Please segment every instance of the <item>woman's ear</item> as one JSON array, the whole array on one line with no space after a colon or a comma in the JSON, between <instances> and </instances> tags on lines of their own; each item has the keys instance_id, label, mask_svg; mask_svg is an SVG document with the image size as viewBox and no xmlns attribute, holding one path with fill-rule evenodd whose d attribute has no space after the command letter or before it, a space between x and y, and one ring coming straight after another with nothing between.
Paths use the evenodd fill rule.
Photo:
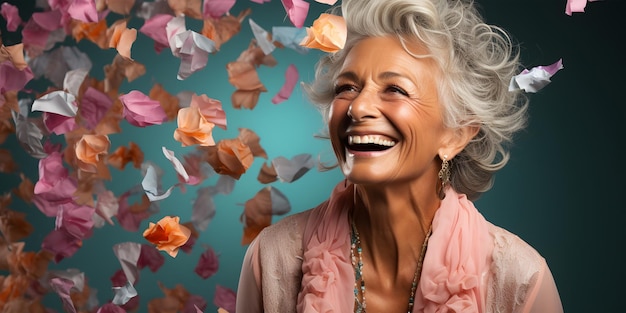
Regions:
<instances>
[{"instance_id":1,"label":"woman's ear","mask_svg":"<svg viewBox=\"0 0 626 313\"><path fill-rule=\"evenodd\" d=\"M449 129L448 133L443 137L442 145L439 150L440 157L447 156L448 161L452 159L465 148L472 138L474 138L480 129L480 125L470 125L455 129Z\"/></svg>"}]
</instances>

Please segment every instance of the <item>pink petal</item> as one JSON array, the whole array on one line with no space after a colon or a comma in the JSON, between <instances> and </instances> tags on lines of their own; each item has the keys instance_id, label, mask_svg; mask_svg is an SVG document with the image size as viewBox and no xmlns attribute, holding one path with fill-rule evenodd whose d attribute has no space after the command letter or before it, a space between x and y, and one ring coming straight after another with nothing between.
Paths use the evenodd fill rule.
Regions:
<instances>
[{"instance_id":1,"label":"pink petal","mask_svg":"<svg viewBox=\"0 0 626 313\"><path fill-rule=\"evenodd\" d=\"M309 3L302 0L281 0L282 3L293 25L299 28L303 27L309 8Z\"/></svg>"},{"instance_id":2,"label":"pink petal","mask_svg":"<svg viewBox=\"0 0 626 313\"><path fill-rule=\"evenodd\" d=\"M7 2L3 2L0 9L0 14L6 21L6 27L9 32L13 32L17 30L22 21L19 15L19 12L17 7Z\"/></svg>"},{"instance_id":3,"label":"pink petal","mask_svg":"<svg viewBox=\"0 0 626 313\"><path fill-rule=\"evenodd\" d=\"M218 19L228 12L234 5L236 1L234 0L204 0L203 9L203 16L206 20L206 18L211 18Z\"/></svg>"},{"instance_id":4,"label":"pink petal","mask_svg":"<svg viewBox=\"0 0 626 313\"><path fill-rule=\"evenodd\" d=\"M274 96L271 100L273 104L277 104L282 102L288 99L292 93L298 80L299 76L297 69L293 64L290 64L287 69L285 73L286 80L280 91Z\"/></svg>"},{"instance_id":5,"label":"pink petal","mask_svg":"<svg viewBox=\"0 0 626 313\"><path fill-rule=\"evenodd\" d=\"M195 268L194 272L204 279L206 279L214 275L218 271L219 267L219 261L217 256L214 250L209 246L201 255Z\"/></svg>"},{"instance_id":6,"label":"pink petal","mask_svg":"<svg viewBox=\"0 0 626 313\"><path fill-rule=\"evenodd\" d=\"M164 48L169 46L168 35L167 37L166 27L169 22L175 17L168 14L157 14L148 19L139 30L139 32L144 34L155 41L154 48L157 53L160 53Z\"/></svg>"},{"instance_id":7,"label":"pink petal","mask_svg":"<svg viewBox=\"0 0 626 313\"><path fill-rule=\"evenodd\" d=\"M92 0L74 0L70 5L66 12L74 19L79 20L83 22L88 23L98 22L98 13L96 7L96 2Z\"/></svg>"},{"instance_id":8,"label":"pink petal","mask_svg":"<svg viewBox=\"0 0 626 313\"><path fill-rule=\"evenodd\" d=\"M166 121L167 121L167 116L164 110L158 101L150 99L148 96L137 90L134 90L126 94L119 97L124 106L124 118L131 124L135 126L142 127L153 125L159 125Z\"/></svg>"},{"instance_id":9,"label":"pink petal","mask_svg":"<svg viewBox=\"0 0 626 313\"><path fill-rule=\"evenodd\" d=\"M213 301L215 306L223 308L229 312L235 312L236 296L234 291L228 288L220 286L221 285L216 285L215 295Z\"/></svg>"},{"instance_id":10,"label":"pink petal","mask_svg":"<svg viewBox=\"0 0 626 313\"><path fill-rule=\"evenodd\" d=\"M88 87L83 96L79 106L80 114L87 125L85 125L87 129L91 130L95 129L98 124L106 114L114 103L108 95L92 87Z\"/></svg>"}]
</instances>

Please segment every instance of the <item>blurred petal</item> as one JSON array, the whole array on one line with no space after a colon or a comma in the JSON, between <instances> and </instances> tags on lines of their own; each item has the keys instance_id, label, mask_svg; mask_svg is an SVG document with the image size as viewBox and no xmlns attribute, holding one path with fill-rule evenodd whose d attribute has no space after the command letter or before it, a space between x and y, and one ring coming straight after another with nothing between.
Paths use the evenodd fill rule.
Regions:
<instances>
[{"instance_id":1,"label":"blurred petal","mask_svg":"<svg viewBox=\"0 0 626 313\"><path fill-rule=\"evenodd\" d=\"M9 209L0 209L0 232L5 239L10 243L16 242L22 239L28 237L32 233L34 229L32 225L26 220L26 214L23 212L14 211Z\"/></svg>"},{"instance_id":2,"label":"blurred petal","mask_svg":"<svg viewBox=\"0 0 626 313\"><path fill-rule=\"evenodd\" d=\"M145 35L154 40L154 48L157 53L159 53L165 48L169 46L168 36L166 29L167 24L175 17L168 14L158 14L153 16L149 19L145 21L143 25L139 30L139 32Z\"/></svg>"},{"instance_id":3,"label":"blurred petal","mask_svg":"<svg viewBox=\"0 0 626 313\"><path fill-rule=\"evenodd\" d=\"M128 281L132 286L137 280L139 276L139 270L137 265L142 249L141 244L132 242L123 242L125 243L120 243L113 246L113 251L120 263L123 271ZM124 304L122 303L115 303L118 304Z\"/></svg>"},{"instance_id":4,"label":"blurred petal","mask_svg":"<svg viewBox=\"0 0 626 313\"><path fill-rule=\"evenodd\" d=\"M11 173L16 171L18 167L18 165L13 158L11 151L6 149L0 149L0 173Z\"/></svg>"},{"instance_id":5,"label":"blurred petal","mask_svg":"<svg viewBox=\"0 0 626 313\"><path fill-rule=\"evenodd\" d=\"M286 182L290 183L298 179L315 166L314 161L311 154L300 154L295 156L290 160L283 157L278 157L272 160L272 164L276 172L278 177L282 182Z\"/></svg>"},{"instance_id":6,"label":"blurred petal","mask_svg":"<svg viewBox=\"0 0 626 313\"><path fill-rule=\"evenodd\" d=\"M204 0L203 7L203 18L209 18L218 19L229 12L229 11L234 5L236 1L234 0Z\"/></svg>"},{"instance_id":7,"label":"blurred petal","mask_svg":"<svg viewBox=\"0 0 626 313\"><path fill-rule=\"evenodd\" d=\"M202 17L201 9L202 5L201 0L167 0L170 7L174 12L176 16L184 15L196 19L201 19Z\"/></svg>"},{"instance_id":8,"label":"blurred petal","mask_svg":"<svg viewBox=\"0 0 626 313\"><path fill-rule=\"evenodd\" d=\"M5 62L3 61L9 60L13 65L17 69L21 71L28 67L28 66L25 60L24 53L24 43L19 43L10 46L0 45L0 63ZM2 5L8 4L6 2Z\"/></svg>"},{"instance_id":9,"label":"blurred petal","mask_svg":"<svg viewBox=\"0 0 626 313\"><path fill-rule=\"evenodd\" d=\"M74 0L68 7L67 12L73 19L82 21L86 23L97 22L98 20L98 13L96 7L95 1L91 0Z\"/></svg>"},{"instance_id":10,"label":"blurred petal","mask_svg":"<svg viewBox=\"0 0 626 313\"><path fill-rule=\"evenodd\" d=\"M114 12L121 15L129 15L131 12L131 10L135 4L135 0L108 0L106 1L107 7L111 12Z\"/></svg>"},{"instance_id":11,"label":"blurred petal","mask_svg":"<svg viewBox=\"0 0 626 313\"><path fill-rule=\"evenodd\" d=\"M178 112L180 108L180 102L179 98L169 93L165 90L161 84L155 83L149 93L149 98L158 101L166 114L168 121L176 119Z\"/></svg>"},{"instance_id":12,"label":"blurred petal","mask_svg":"<svg viewBox=\"0 0 626 313\"><path fill-rule=\"evenodd\" d=\"M271 162L270 161L270 165L264 164L266 163L263 164L261 169L257 178L258 181L264 184L267 184L278 180L278 177L276 171L273 166Z\"/></svg>"},{"instance_id":13,"label":"blurred petal","mask_svg":"<svg viewBox=\"0 0 626 313\"><path fill-rule=\"evenodd\" d=\"M75 313L77 312L70 297L70 290L74 285L73 281L64 278L57 277L50 279L50 285L54 291L58 294L62 301L64 309L68 313Z\"/></svg>"},{"instance_id":14,"label":"blurred petal","mask_svg":"<svg viewBox=\"0 0 626 313\"><path fill-rule=\"evenodd\" d=\"M114 292L115 294L112 303L116 305L121 305L125 304L132 298L136 296L137 296L137 292L133 285L129 282L127 282L125 286L119 287L113 287Z\"/></svg>"},{"instance_id":15,"label":"blurred petal","mask_svg":"<svg viewBox=\"0 0 626 313\"><path fill-rule=\"evenodd\" d=\"M290 20L293 24L295 26L299 28L303 27L309 8L309 3L302 0L281 0L284 7Z\"/></svg>"},{"instance_id":16,"label":"blurred petal","mask_svg":"<svg viewBox=\"0 0 626 313\"><path fill-rule=\"evenodd\" d=\"M204 187L197 190L197 195L192 208L192 219L194 227L199 231L205 231L216 213L215 202L214 204L212 189L208 187Z\"/></svg>"},{"instance_id":17,"label":"blurred petal","mask_svg":"<svg viewBox=\"0 0 626 313\"><path fill-rule=\"evenodd\" d=\"M307 33L305 28L290 27L282 26L276 26L272 28L272 36L273 40L281 44L286 47L294 50L301 54L306 54L310 49L299 44L306 37Z\"/></svg>"},{"instance_id":18,"label":"blurred petal","mask_svg":"<svg viewBox=\"0 0 626 313\"><path fill-rule=\"evenodd\" d=\"M85 205L79 205L72 202L61 206L61 209L58 211L56 223L57 229L63 229L71 235L79 239L82 239L90 236L93 225L93 221L92 217L95 212L95 208Z\"/></svg>"},{"instance_id":19,"label":"blurred petal","mask_svg":"<svg viewBox=\"0 0 626 313\"><path fill-rule=\"evenodd\" d=\"M22 22L19 14L18 7L15 6L5 1L0 7L0 15L5 19L6 23L6 27L9 32L15 32Z\"/></svg>"},{"instance_id":20,"label":"blurred petal","mask_svg":"<svg viewBox=\"0 0 626 313\"><path fill-rule=\"evenodd\" d=\"M47 156L43 148L41 141L43 137L43 134L41 130L37 125L30 121L25 117L14 112L13 113L13 117L15 125L16 131L16 135L19 143L26 152L35 158L41 159Z\"/></svg>"},{"instance_id":21,"label":"blurred petal","mask_svg":"<svg viewBox=\"0 0 626 313\"><path fill-rule=\"evenodd\" d=\"M253 156L249 147L242 142L238 137L234 139L229 139L221 140L216 146L207 148L207 159L209 163L218 174L227 175L237 179L250 167L253 161Z\"/></svg>"},{"instance_id":22,"label":"blurred petal","mask_svg":"<svg viewBox=\"0 0 626 313\"><path fill-rule=\"evenodd\" d=\"M126 313L127 311L120 307L112 303L109 303L105 304L96 311L96 313Z\"/></svg>"},{"instance_id":23,"label":"blurred petal","mask_svg":"<svg viewBox=\"0 0 626 313\"><path fill-rule=\"evenodd\" d=\"M61 135L65 134L74 130L78 127L76 123L75 117L69 117L53 113L43 112L43 121L44 125L49 132L54 134Z\"/></svg>"},{"instance_id":24,"label":"blurred petal","mask_svg":"<svg viewBox=\"0 0 626 313\"><path fill-rule=\"evenodd\" d=\"M237 16L233 15L224 15L218 19L210 18L205 18L201 34L212 40L215 44L217 49L219 50L220 46L228 41L241 30L241 23L245 17L251 13L251 9L247 9L242 11Z\"/></svg>"},{"instance_id":25,"label":"blurred petal","mask_svg":"<svg viewBox=\"0 0 626 313\"><path fill-rule=\"evenodd\" d=\"M200 276L201 278L206 279L214 275L218 271L219 267L219 261L217 256L215 252L211 247L207 247L207 249L201 254L197 264L194 270L194 272Z\"/></svg>"},{"instance_id":26,"label":"blurred petal","mask_svg":"<svg viewBox=\"0 0 626 313\"><path fill-rule=\"evenodd\" d=\"M236 293L232 290L228 288L224 287L220 285L216 285L215 295L213 301L214 305L218 307L222 308L230 312L235 312L236 297Z\"/></svg>"},{"instance_id":27,"label":"blurred petal","mask_svg":"<svg viewBox=\"0 0 626 313\"><path fill-rule=\"evenodd\" d=\"M112 191L107 190L97 193L97 203L95 209L97 215L101 217L107 222L111 225L115 225L112 220L112 217L118 215L119 205L118 200L115 196Z\"/></svg>"},{"instance_id":28,"label":"blurred petal","mask_svg":"<svg viewBox=\"0 0 626 313\"><path fill-rule=\"evenodd\" d=\"M260 144L260 137L253 131L249 129L245 128L239 128L239 133L238 137L243 143L249 147L255 157L261 157L267 159L267 154Z\"/></svg>"},{"instance_id":29,"label":"blurred petal","mask_svg":"<svg viewBox=\"0 0 626 313\"><path fill-rule=\"evenodd\" d=\"M80 88L83 83L89 72L88 69L79 68L77 69L68 71L65 75L63 83L63 89L67 91L70 94L77 96L79 93Z\"/></svg>"},{"instance_id":30,"label":"blurred petal","mask_svg":"<svg viewBox=\"0 0 626 313\"><path fill-rule=\"evenodd\" d=\"M80 104L79 114L82 121L84 121L83 125L88 129L91 130L95 129L98 124L103 120L107 112L110 110L113 105L113 100L106 94L92 87L88 87L82 96Z\"/></svg>"},{"instance_id":31,"label":"blurred petal","mask_svg":"<svg viewBox=\"0 0 626 313\"><path fill-rule=\"evenodd\" d=\"M13 193L25 202L28 203L32 203L34 195L34 183L27 177L22 173L20 173L21 182L20 183L17 188L13 189Z\"/></svg>"},{"instance_id":32,"label":"blurred petal","mask_svg":"<svg viewBox=\"0 0 626 313\"><path fill-rule=\"evenodd\" d=\"M110 26L107 32L108 37L110 38L109 43L109 48L115 48L121 56L127 59L131 59L131 50L132 46L136 39L137 35L137 29L128 29L127 24L125 20L119 20Z\"/></svg>"},{"instance_id":33,"label":"blurred petal","mask_svg":"<svg viewBox=\"0 0 626 313\"><path fill-rule=\"evenodd\" d=\"M154 246L146 244L141 244L141 252L139 258L137 262L137 268L141 269L147 266L152 272L157 272L160 267L164 264L165 260L164 256L157 250Z\"/></svg>"},{"instance_id":34,"label":"blurred petal","mask_svg":"<svg viewBox=\"0 0 626 313\"><path fill-rule=\"evenodd\" d=\"M177 34L174 38L176 50L175 54L180 57L181 61L177 77L180 80L186 79L193 73L206 67L209 54L217 51L216 45L213 41L202 35L193 31L187 30L187 31Z\"/></svg>"},{"instance_id":35,"label":"blurred petal","mask_svg":"<svg viewBox=\"0 0 626 313\"><path fill-rule=\"evenodd\" d=\"M270 40L270 36L268 32L251 19L249 19L249 23L254 36L258 45L266 55L271 54L275 48L275 46Z\"/></svg>"},{"instance_id":36,"label":"blurred petal","mask_svg":"<svg viewBox=\"0 0 626 313\"><path fill-rule=\"evenodd\" d=\"M277 104L282 102L288 99L292 93L299 78L299 75L296 67L292 64L290 64L287 69L285 73L285 83L277 94L271 100L273 104Z\"/></svg>"},{"instance_id":37,"label":"blurred petal","mask_svg":"<svg viewBox=\"0 0 626 313\"><path fill-rule=\"evenodd\" d=\"M8 91L18 91L23 89L28 82L34 78L34 75L31 69L28 67L23 70L19 70L11 61L8 60L0 63L0 94L6 93Z\"/></svg>"}]
</instances>

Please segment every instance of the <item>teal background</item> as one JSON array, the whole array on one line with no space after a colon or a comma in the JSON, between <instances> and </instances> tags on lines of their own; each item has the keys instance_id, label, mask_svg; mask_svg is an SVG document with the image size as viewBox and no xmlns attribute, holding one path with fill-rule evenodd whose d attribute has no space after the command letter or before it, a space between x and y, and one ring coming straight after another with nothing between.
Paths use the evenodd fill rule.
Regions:
<instances>
[{"instance_id":1,"label":"teal background","mask_svg":"<svg viewBox=\"0 0 626 313\"><path fill-rule=\"evenodd\" d=\"M622 198L625 171L621 157L624 143L626 110L623 94L625 72L624 51L617 48L626 37L622 19L626 4L621 1L590 2L585 13L565 14L565 1L513 1L477 0L488 22L506 28L521 45L523 62L526 67L552 64L562 57L565 68L552 78L552 83L531 98L530 126L517 136L509 164L497 174L495 186L475 203L490 222L515 233L535 247L546 259L556 280L566 312L622 312L621 298L626 290L626 263L621 250L626 247L625 214ZM223 45L221 51L209 57L208 66L182 82L176 79L179 63L166 48L161 54L154 53L152 40L139 33L131 56L146 66L148 73L134 81L123 85L120 92L139 90L147 94L155 82L161 83L168 92L193 91L222 101L228 120L228 130L215 129L215 140L237 137L239 127L250 128L259 135L270 160L279 156L290 158L301 153L310 153L327 161L334 160L329 142L313 138L324 126L318 113L304 97L298 86L288 101L275 105L269 101L283 84L285 70L290 63L297 66L301 82L313 79L313 66L320 54L317 50L304 55L289 49L276 49L273 54L279 64L272 68L261 66L258 74L267 89L254 110L234 110L229 102L234 88L227 81L226 64L236 59L253 37L248 24L249 17L271 33L271 26L291 26L279 0L261 5L240 0L230 12L235 15L245 8L252 7L252 14L242 22L241 32ZM145 312L148 299L164 297L157 282L170 289L179 283L192 293L204 297L210 305L204 312L216 312L212 302L216 284L235 290L245 246L241 244L243 203L265 186L255 179L265 159L258 159L236 184L232 194L215 196L217 214L190 254L180 252L175 259L165 255L166 262L156 274L143 269L136 287L141 298L140 312ZM140 232L130 233L118 226L107 225L95 231L75 255L51 266L55 269L77 268L85 273L90 287L97 289L101 305L112 298L110 277L120 266L111 248L116 243L130 241L146 243ZM172 136L176 121L140 129L123 122L123 132L111 135L112 150L131 141L138 143L145 154L145 160L158 164L164 171L163 186L176 184L176 176L160 150L163 145L180 157L194 148L182 147ZM343 178L338 171L320 172L312 170L294 183L271 183L287 196L295 213L312 207L325 199L334 185ZM190 221L196 187L188 187L186 193L176 188L170 197L160 202L160 211L142 223L141 230L166 215L179 215L182 221ZM54 219L47 218L33 205L27 205L15 197L10 208L26 212L36 231L27 238L26 252L39 250L42 240L54 226ZM210 245L219 253L220 269L216 275L204 281L192 271L205 245ZM23 152L12 135L0 148L11 149L20 171L37 182L37 161ZM118 195L141 181L141 172L128 165L124 171L111 170L114 178L105 185ZM84 40L77 45L89 55L94 65L90 75L102 80L102 67L113 59L116 50L102 50ZM0 174L0 193L8 192L19 183L18 174ZM311 7L305 26L309 26L328 6L310 1ZM61 312L60 299L52 293L45 303ZM187 29L201 30L201 23L188 19ZM128 26L139 29L144 20L134 17ZM211 185L218 179L214 175L199 187Z\"/></svg>"}]
</instances>

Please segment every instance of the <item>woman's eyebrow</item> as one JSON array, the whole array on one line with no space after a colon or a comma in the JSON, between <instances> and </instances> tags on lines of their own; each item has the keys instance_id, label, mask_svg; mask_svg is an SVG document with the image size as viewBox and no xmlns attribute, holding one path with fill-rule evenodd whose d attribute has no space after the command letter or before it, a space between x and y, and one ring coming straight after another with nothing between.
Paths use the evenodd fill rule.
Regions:
<instances>
[{"instance_id":1,"label":"woman's eyebrow","mask_svg":"<svg viewBox=\"0 0 626 313\"><path fill-rule=\"evenodd\" d=\"M360 80L356 73L352 71L347 71L339 74L336 79L344 79L356 82L360 82ZM379 73L378 78L382 80L386 79L395 78L408 78L408 77L399 73L390 71Z\"/></svg>"},{"instance_id":2,"label":"woman's eyebrow","mask_svg":"<svg viewBox=\"0 0 626 313\"><path fill-rule=\"evenodd\" d=\"M347 71L339 74L336 79L344 79L356 82L360 82L360 80L356 73L352 71Z\"/></svg>"},{"instance_id":3,"label":"woman's eyebrow","mask_svg":"<svg viewBox=\"0 0 626 313\"><path fill-rule=\"evenodd\" d=\"M407 78L407 76L401 74L396 72L386 71L387 72L380 73L378 76L379 79L383 79L396 78L400 77L401 78Z\"/></svg>"}]
</instances>

